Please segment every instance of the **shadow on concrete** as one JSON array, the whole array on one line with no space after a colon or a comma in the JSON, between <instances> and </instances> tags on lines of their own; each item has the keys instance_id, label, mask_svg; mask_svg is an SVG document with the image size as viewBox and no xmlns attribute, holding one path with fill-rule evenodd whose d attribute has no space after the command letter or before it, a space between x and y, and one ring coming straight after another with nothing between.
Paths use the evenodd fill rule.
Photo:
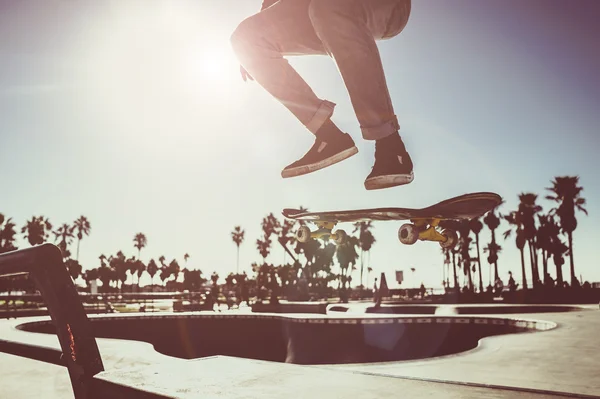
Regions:
<instances>
[{"instance_id":1,"label":"shadow on concrete","mask_svg":"<svg viewBox=\"0 0 600 399\"><path fill-rule=\"evenodd\" d=\"M427 317L415 318L396 317L392 318L371 317L357 318L318 318L278 315L179 315L143 316L102 316L90 318L96 337L142 341L150 343L160 353L177 358L190 359L219 355L298 364L338 364L384 362L422 359L459 353L477 347L479 340L485 337L504 334L532 332L554 328L553 323L538 321L524 321L494 318ZM18 328L25 331L55 334L52 322L21 323Z\"/></svg>"}]
</instances>

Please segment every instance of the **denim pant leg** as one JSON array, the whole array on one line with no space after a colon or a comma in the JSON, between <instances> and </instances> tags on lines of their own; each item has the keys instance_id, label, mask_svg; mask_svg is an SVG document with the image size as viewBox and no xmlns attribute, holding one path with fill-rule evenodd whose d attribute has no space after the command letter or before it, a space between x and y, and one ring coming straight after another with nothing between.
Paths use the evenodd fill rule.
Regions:
<instances>
[{"instance_id":1,"label":"denim pant leg","mask_svg":"<svg viewBox=\"0 0 600 399\"><path fill-rule=\"evenodd\" d=\"M391 101L376 41L392 37L400 33L406 24L410 13L411 0L281 0L272 6L242 21L231 37L232 45L241 63L257 82L289 109L311 132L315 133L332 114L336 104L318 98L308 85L289 64L283 55L329 54L336 62L349 93L364 139L373 140L385 137L399 130L399 126Z\"/></svg>"},{"instance_id":2,"label":"denim pant leg","mask_svg":"<svg viewBox=\"0 0 600 399\"><path fill-rule=\"evenodd\" d=\"M305 81L288 62L283 56L290 55L327 54L322 43L315 33L308 12L311 0L281 0L270 7L242 21L232 35L231 40L232 46L241 64L256 81L294 114L301 123L307 127L314 134L332 114L335 107L334 103L318 98Z\"/></svg>"},{"instance_id":3,"label":"denim pant leg","mask_svg":"<svg viewBox=\"0 0 600 399\"><path fill-rule=\"evenodd\" d=\"M309 15L316 33L328 52L335 60L349 93L354 110L361 127L363 138L369 140L375 140L388 136L400 129L392 104L376 40L388 39L398 34L404 29L409 17L411 5L411 0L312 0L309 9Z\"/></svg>"}]
</instances>

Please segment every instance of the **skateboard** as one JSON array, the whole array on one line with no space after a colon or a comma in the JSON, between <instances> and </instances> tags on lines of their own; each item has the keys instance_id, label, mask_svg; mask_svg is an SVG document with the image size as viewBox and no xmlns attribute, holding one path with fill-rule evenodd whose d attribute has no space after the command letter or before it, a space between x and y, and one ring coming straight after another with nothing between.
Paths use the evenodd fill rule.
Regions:
<instances>
[{"instance_id":1,"label":"skateboard","mask_svg":"<svg viewBox=\"0 0 600 399\"><path fill-rule=\"evenodd\" d=\"M454 220L467 220L481 216L501 204L502 199L498 194L489 192L470 193L447 199L425 208L378 208L320 212L303 212L299 210L286 208L282 212L284 217L295 220L311 222L317 226L318 230L312 231L305 225L300 226L296 234L296 239L303 243L307 242L312 238L331 238L337 246L346 242L347 235L344 230L332 231L338 223L365 221L393 221L408 220L412 223L405 223L398 229L398 238L401 243L407 245L415 244L418 240L438 242L442 248L454 248L458 241L458 235L449 223L443 222Z\"/></svg>"}]
</instances>

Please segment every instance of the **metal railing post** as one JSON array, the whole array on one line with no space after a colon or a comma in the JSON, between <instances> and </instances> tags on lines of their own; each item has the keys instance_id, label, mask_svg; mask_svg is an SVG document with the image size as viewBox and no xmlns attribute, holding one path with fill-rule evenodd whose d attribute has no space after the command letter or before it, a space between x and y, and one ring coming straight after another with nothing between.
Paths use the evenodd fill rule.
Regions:
<instances>
[{"instance_id":1,"label":"metal railing post","mask_svg":"<svg viewBox=\"0 0 600 399\"><path fill-rule=\"evenodd\" d=\"M63 355L63 360L67 366L74 393L76 399L86 399L90 398L89 388L92 377L105 369L104 368L94 335L91 328L91 324L87 316L74 284L63 262L62 253L58 247L48 243L33 247L0 254L0 276L7 275L28 273L35 283L43 298L47 307L58 336Z\"/></svg>"}]
</instances>

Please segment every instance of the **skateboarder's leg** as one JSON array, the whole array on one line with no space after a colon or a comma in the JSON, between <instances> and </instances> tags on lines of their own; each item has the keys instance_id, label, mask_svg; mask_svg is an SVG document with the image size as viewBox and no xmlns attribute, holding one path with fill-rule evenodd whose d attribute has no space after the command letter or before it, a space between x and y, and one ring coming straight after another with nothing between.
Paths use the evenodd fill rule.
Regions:
<instances>
[{"instance_id":1,"label":"skateboarder's leg","mask_svg":"<svg viewBox=\"0 0 600 399\"><path fill-rule=\"evenodd\" d=\"M399 135L399 126L390 97L384 71L376 41L393 37L402 31L408 20L411 7L411 0L312 0L309 11L310 17L316 33L328 52L335 60L349 93L364 138L368 140L376 140L376 162L373 170L365 182L367 189L384 188L409 183L413 180L412 162Z\"/></svg>"},{"instance_id":2,"label":"skateboarder's leg","mask_svg":"<svg viewBox=\"0 0 600 399\"><path fill-rule=\"evenodd\" d=\"M313 147L303 158L286 167L282 173L283 177L296 176L314 171L340 161L358 152L351 137L338 129L330 120L335 104L319 98L283 56L290 55L327 54L320 40L314 30L309 15L310 0L280 0L278 3L244 20L237 28L231 38L233 48L241 63L254 79L293 113L317 138Z\"/></svg>"},{"instance_id":3,"label":"skateboarder's leg","mask_svg":"<svg viewBox=\"0 0 600 399\"><path fill-rule=\"evenodd\" d=\"M241 63L254 79L293 113L312 133L316 133L326 119L332 115L335 104L317 97L315 93L283 56L290 55L309 55L326 54L322 44L313 29L308 14L309 0L282 0L272 6L242 21L232 35L231 40L234 51Z\"/></svg>"},{"instance_id":4,"label":"skateboarder's leg","mask_svg":"<svg viewBox=\"0 0 600 399\"><path fill-rule=\"evenodd\" d=\"M312 0L309 11L312 23L317 35L337 65L347 88L357 117L360 123L363 137L368 140L377 140L398 131L399 127L388 90L385 74L376 41L394 36L402 30L408 19L410 8L410 1L402 0Z\"/></svg>"}]
</instances>

